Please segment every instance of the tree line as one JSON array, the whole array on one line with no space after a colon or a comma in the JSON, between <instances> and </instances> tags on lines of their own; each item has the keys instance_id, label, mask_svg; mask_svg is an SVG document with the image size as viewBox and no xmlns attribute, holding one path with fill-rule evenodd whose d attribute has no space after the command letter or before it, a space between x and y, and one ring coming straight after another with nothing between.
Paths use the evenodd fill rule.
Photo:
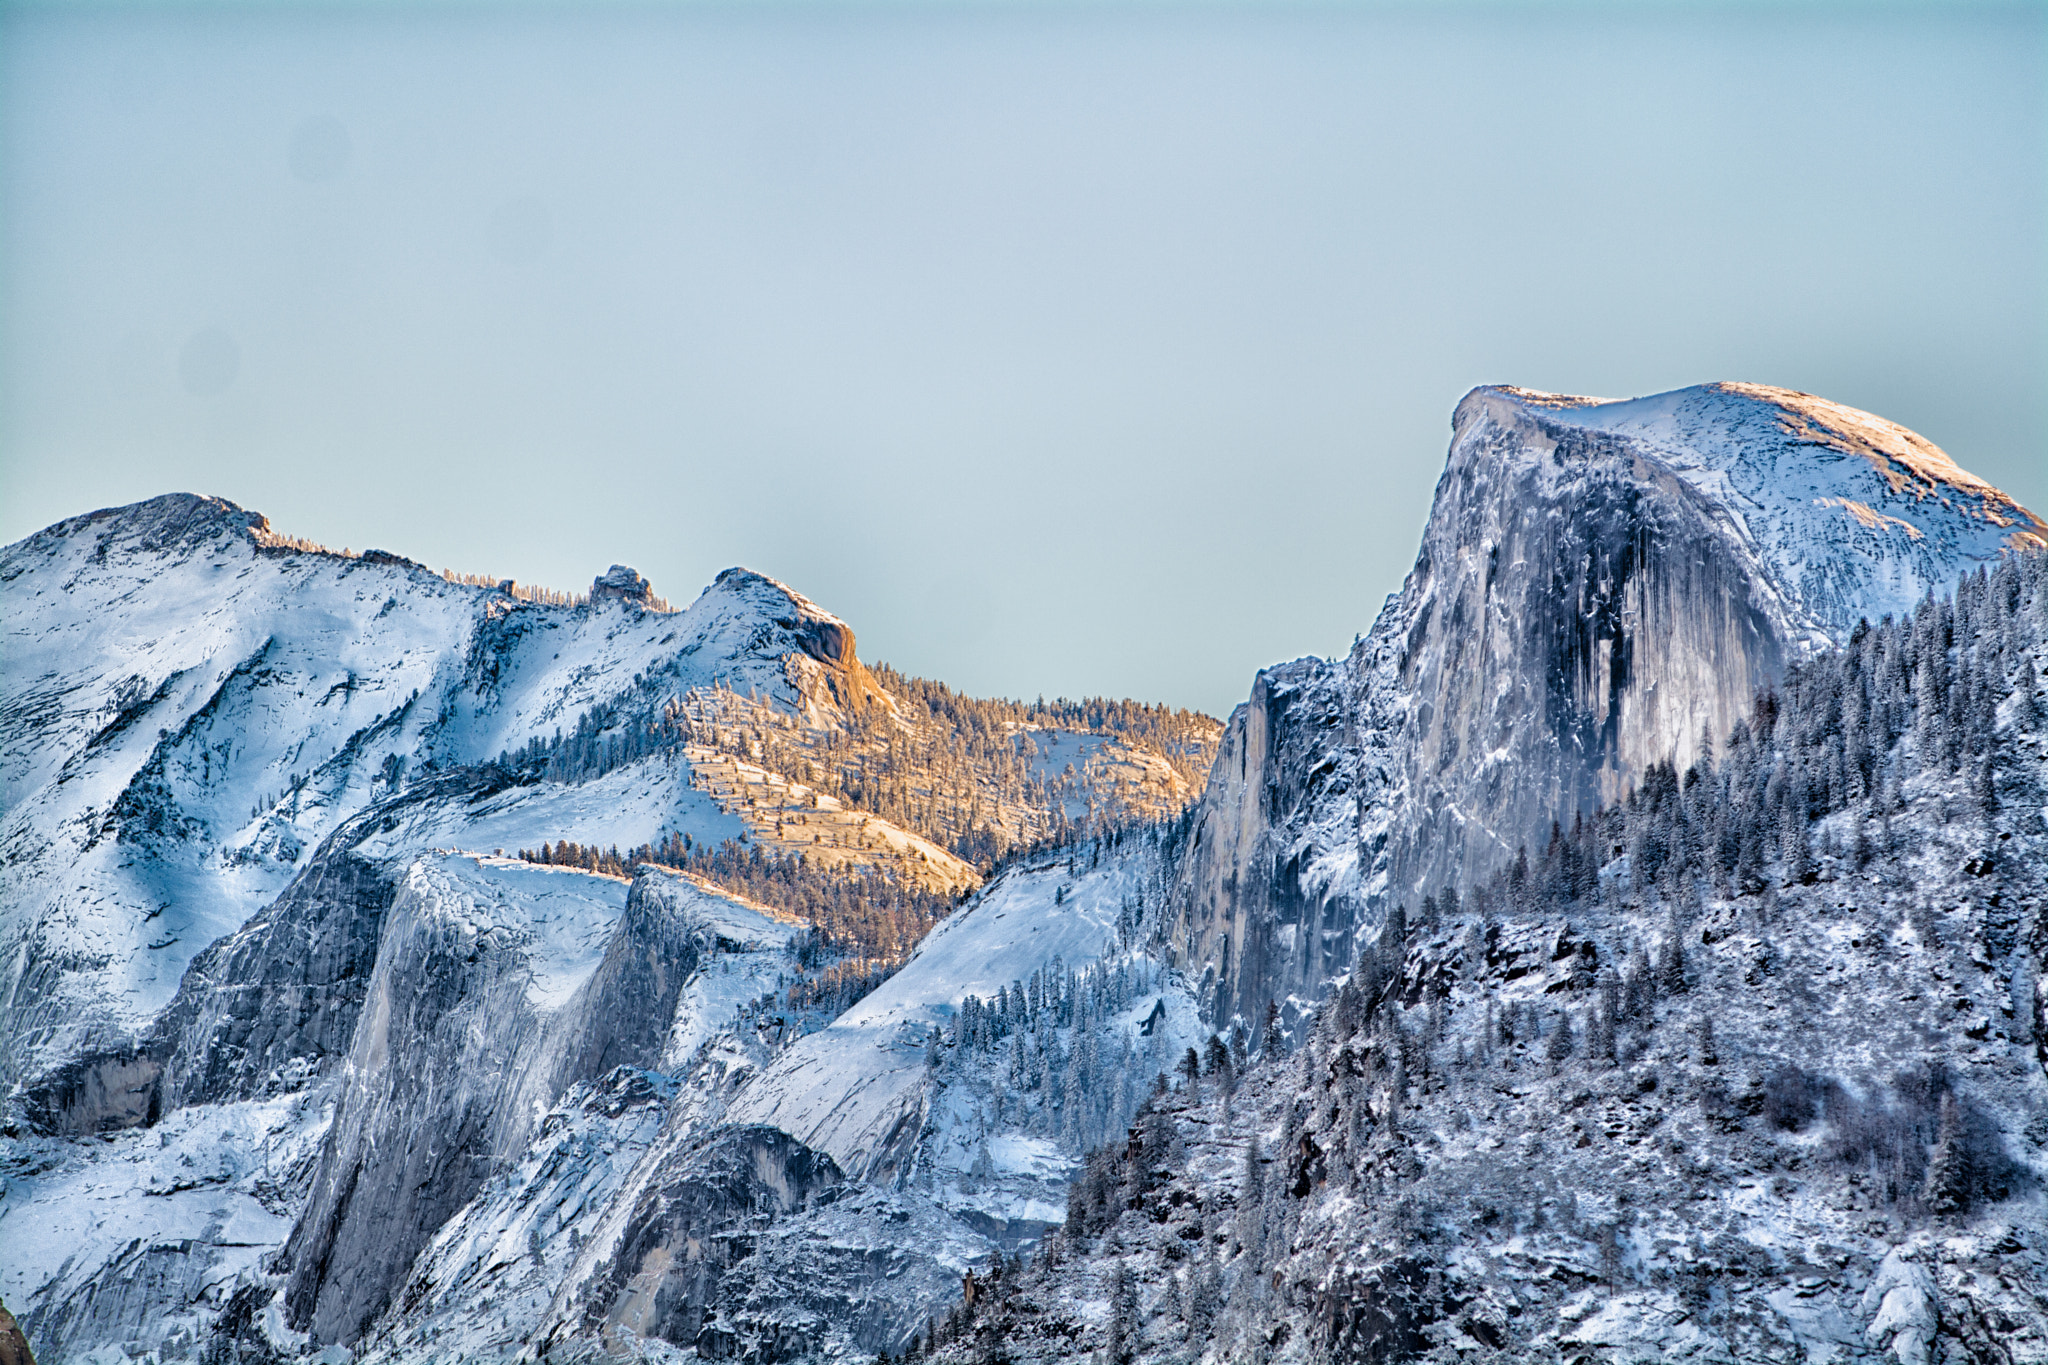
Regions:
<instances>
[{"instance_id":1,"label":"tree line","mask_svg":"<svg viewBox=\"0 0 2048 1365\"><path fill-rule=\"evenodd\" d=\"M625 695L586 709L571 727L500 752L498 764L529 779L580 784L651 759L675 765L688 744L710 748L920 835L985 873L1018 849L1066 843L1118 825L1176 814L1201 793L1221 729L1213 719L1185 710L1100 698L1029 703L976 699L878 664L872 669L895 703L869 696L818 727L760 697L722 684L672 692L673 665L637 676ZM1079 733L1163 760L1178 785L1171 789L1123 780L1108 766L1057 759L1059 740Z\"/></svg>"},{"instance_id":2,"label":"tree line","mask_svg":"<svg viewBox=\"0 0 2048 1365\"><path fill-rule=\"evenodd\" d=\"M586 846L565 840L518 852L522 860L545 865L566 866L606 875L630 877L638 865L651 864L691 874L724 889L802 920L811 930L809 965L820 965L828 958L847 958L857 965L812 988L831 996L843 995L853 982L880 984L874 973L892 970L952 906L945 896L883 874L829 869L812 864L803 854L780 855L749 842L727 840L712 848L696 842L688 834L671 834L627 850Z\"/></svg>"}]
</instances>

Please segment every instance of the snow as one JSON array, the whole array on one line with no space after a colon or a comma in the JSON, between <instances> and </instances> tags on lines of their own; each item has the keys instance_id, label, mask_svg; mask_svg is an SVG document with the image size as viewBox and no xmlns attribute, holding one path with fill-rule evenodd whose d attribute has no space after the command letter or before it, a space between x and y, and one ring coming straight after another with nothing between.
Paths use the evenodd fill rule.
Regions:
<instances>
[{"instance_id":1,"label":"snow","mask_svg":"<svg viewBox=\"0 0 2048 1365\"><path fill-rule=\"evenodd\" d=\"M1923 1365L1928 1359L1939 1320L1938 1297L1932 1275L1912 1258L1909 1247L1894 1247L1885 1257L1862 1299L1865 1312L1875 1311L1865 1333L1870 1346L1891 1352L1902 1365Z\"/></svg>"},{"instance_id":2,"label":"snow","mask_svg":"<svg viewBox=\"0 0 2048 1365\"><path fill-rule=\"evenodd\" d=\"M1093 1038L1107 1075L1128 1048L1126 1081L1133 1104L1157 1074L1172 1071L1182 1053L1208 1038L1187 985L1144 950L1118 947L1117 919L1156 891L1157 857L1143 845L1105 853L1091 868L1084 857L1012 867L931 933L899 972L833 1023L782 1052L736 1099L730 1119L772 1125L833 1156L849 1174L899 1185L906 1181L943 1207L1023 1239L1064 1218L1064 1194L1079 1155L1051 1136L1046 1094L1022 1094L1004 1043L985 1053L942 1043L937 1071L927 1061L927 1047L936 1035L944 1040L966 996L988 1000L1043 970L1122 965L1147 984L1123 1010L1101 1021ZM1064 1028L1051 1043L1071 1054L1083 1044L1078 1029ZM1157 1009L1163 1013L1149 1035L1143 1027Z\"/></svg>"},{"instance_id":3,"label":"snow","mask_svg":"<svg viewBox=\"0 0 2048 1365\"><path fill-rule=\"evenodd\" d=\"M1069 766L1077 774L1085 772L1089 761L1102 753L1110 742L1105 737L1030 727L1019 732L1018 744L1025 757L1026 767L1034 779L1050 785L1058 783ZM1080 819L1086 812L1086 799L1075 795L1066 800L1064 812L1069 819Z\"/></svg>"},{"instance_id":4,"label":"snow","mask_svg":"<svg viewBox=\"0 0 2048 1365\"><path fill-rule=\"evenodd\" d=\"M863 1170L901 1124L915 1121L924 1101L926 1039L951 1019L968 993L986 999L1059 958L1073 966L1094 960L1112 946L1119 906L1142 885L1137 868L1113 859L1093 871L1074 873L1066 863L1010 870L931 932L894 976L822 1031L811 1035L778 1058L742 1098L734 1112L735 1121L770 1124L829 1154L848 1171Z\"/></svg>"},{"instance_id":5,"label":"snow","mask_svg":"<svg viewBox=\"0 0 2048 1365\"><path fill-rule=\"evenodd\" d=\"M435 1320L429 1349L426 1335L367 1343L372 1359L454 1358L459 1353L502 1359L513 1353L518 1339L545 1311L574 1248L569 1229L588 1226L602 1213L659 1136L674 1082L652 1073L625 1073L613 1088L581 1086L546 1116L522 1160L499 1175L439 1231L418 1260L431 1294L427 1314Z\"/></svg>"},{"instance_id":6,"label":"snow","mask_svg":"<svg viewBox=\"0 0 2048 1365\"><path fill-rule=\"evenodd\" d=\"M5 679L8 903L0 922L14 972L21 948L106 951L112 964L58 1003L94 1006L123 991L123 1020L142 1018L190 951L276 892L341 820L399 786L381 775L386 757L466 762L572 721L580 708L662 680L718 680L807 706L790 660L833 650L841 624L769 579L729 572L684 613L534 607L390 563L256 553L232 516L194 539L130 553L161 528L131 510L6 550ZM760 1000L785 982L794 924L679 875L649 872L638 893L683 901L698 949L654 1071L621 1068L534 1106L539 1131L438 1234L414 1269L427 1301L394 1314L390 1358L507 1358L548 1314L565 1313L713 1124L768 1122L830 1155L866 1186L773 1226L742 1270L917 1253L951 1276L1061 1218L1076 1154L995 1053L931 1044L962 1007L1049 968L1117 964L1143 985L1089 1037L1050 1021L1026 1037L1048 1068L1083 1057L1123 1093L1208 1037L1187 984L1158 955L1164 924L1118 937L1134 904L1160 910L1165 871L1141 842L1013 867L931 934L893 978L823 1031L798 1039ZM1665 1078L1647 1089L1619 1066L1585 1079L1521 1053L1487 1076L1421 1087L1397 1137L1432 1167L1577 1179L1567 1223L1619 1221L1622 1188L1651 1191L1621 1250L1647 1287L1604 1296L1573 1287L1601 1273L1583 1237L1533 1228L1495 1240L1504 1277L1544 1266L1562 1296L1554 1342L1643 1357L1719 1351L1716 1332L1666 1287L1701 1263L1702 1211L1777 1266L1844 1244L1873 1264L1884 1252L1861 1214L1739 1164L1768 1149L1771 1173L1817 1163L1818 1131L1726 1145L1681 1097L1696 1076L1681 1002L1643 1060ZM2021 520L1924 442L1805 396L1721 386L1618 403L1482 390L1548 425L1625 436L1726 514L1813 631L1999 550ZM155 1313L155 1341L194 1329L283 1242L334 1098L324 1083L293 1097L177 1110L154 1128L91 1141L9 1140L0 1205L0 1294L50 1313L130 1285L134 1250L173 1245L206 1282ZM581 785L540 784L402 808L361 847L404 871L434 913L523 946L528 1008L558 1014L592 978L626 909L626 882L497 855L544 838L624 845L676 828L712 840L737 831L676 758L658 755ZM2023 987L1997 980L1984 956L1933 999L1902 966L1938 952L1942 936L1909 917L1837 914L1866 888L1818 884L1771 933L1818 995L1732 985L1764 943L1738 906L1709 901L1699 962L1720 975L1722 1072L1742 1083L1770 1062L1823 1049L1849 1092L1884 1075L1938 1028L1989 1019ZM1257 848L1257 873L1295 857L1309 896L1351 894L1384 824L1392 658L1364 649L1347 665L1275 670L1261 686L1348 697L1347 728L1316 731L1335 795ZM1206 1080L1165 1102L1189 1124L1186 1179L1207 1221L1228 1206L1252 1131L1280 1157L1288 1111L1338 1152L1309 1052L1298 1070L1274 1059L1227 1100ZM1871 1280L1861 1317L1795 1279L1767 1299L1812 1361L1872 1346L1911 1362L1943 1271L1894 1251ZM1499 945L1537 962L1514 980L1457 984L1440 1061L1474 1044L1487 1005L1529 1003L1550 1019L1567 974L1544 925L1508 915ZM1363 1184L1304 1205L1296 1288L1334 1271L1390 1186ZM1967 830L1950 828L1945 792L1918 780L1903 795L1920 809L1900 869L1921 895L1954 892ZM122 794L162 790L164 832L121 842L108 831ZM1610 962L1654 929L1613 908L1583 917ZM1086 765L1093 741L1036 733L1040 774ZM2017 1040L1955 1044L1970 1066L2008 1063L2037 1085ZM1272 934L1280 956L1306 955L1318 928L1307 918ZM1094 1299L1074 1304L1078 1321L1105 1320ZM1498 746L1477 758L1496 770L1516 751ZM1963 938L1967 912L1933 910ZM1424 947L1448 961L1457 933Z\"/></svg>"},{"instance_id":7,"label":"snow","mask_svg":"<svg viewBox=\"0 0 2048 1365\"><path fill-rule=\"evenodd\" d=\"M368 804L399 791L424 766L475 763L573 725L584 710L654 681L678 693L717 682L793 707L808 706L786 663L844 625L783 585L740 569L726 572L682 613L658 613L617 601L568 608L521 601L495 589L461 585L400 559L287 550L257 517L222 501L174 495L65 522L0 551L0 637L7 663L0 685L0 767L6 787L0 841L10 883L0 916L0 1001L45 961L32 1010L15 1009L0 1060L0 1079L29 1074L92 1046L120 1046L169 1001L193 955L274 900L327 835ZM516 848L563 837L605 845L678 831L715 843L741 830L706 794L690 790L688 763L652 758L590 784L515 788L474 807L410 812L408 828L382 838L379 852L399 859L433 847Z\"/></svg>"},{"instance_id":8,"label":"snow","mask_svg":"<svg viewBox=\"0 0 2048 1365\"><path fill-rule=\"evenodd\" d=\"M511 788L473 802L408 807L396 813L392 827L369 834L358 847L370 857L401 858L414 851L446 846L515 851L561 840L592 846L629 848L655 840L666 831L688 831L695 840L713 845L739 836L745 827L740 819L721 810L710 794L689 788L689 765L657 754L579 784L545 782Z\"/></svg>"},{"instance_id":9,"label":"snow","mask_svg":"<svg viewBox=\"0 0 2048 1365\"><path fill-rule=\"evenodd\" d=\"M533 975L525 996L538 1010L554 1010L565 1004L600 963L626 901L628 885L624 880L493 856L453 853L437 856L428 863L442 880L438 890L441 913L467 911L494 928L510 930L527 941Z\"/></svg>"},{"instance_id":10,"label":"snow","mask_svg":"<svg viewBox=\"0 0 2048 1365\"><path fill-rule=\"evenodd\" d=\"M13 1174L0 1188L0 1301L47 1316L117 1291L126 1266L160 1248L195 1268L197 1299L150 1307L145 1321L131 1324L160 1340L199 1328L238 1282L260 1278L263 1261L282 1247L293 1223L294 1176L308 1163L333 1113L325 1093L317 1090L273 1099L176 1110L156 1126L83 1143L28 1139L7 1153Z\"/></svg>"},{"instance_id":11,"label":"snow","mask_svg":"<svg viewBox=\"0 0 2048 1365\"><path fill-rule=\"evenodd\" d=\"M702 926L709 941L695 973L685 985L662 1053L662 1069L676 1074L686 1070L704 1048L741 1016L743 1010L783 986L793 966L787 950L802 926L763 907L753 907L689 876L649 871L667 893L684 899L694 922Z\"/></svg>"},{"instance_id":12,"label":"snow","mask_svg":"<svg viewBox=\"0 0 2048 1365\"><path fill-rule=\"evenodd\" d=\"M1780 588L1832 638L1842 639L1859 618L1906 614L1928 590L1947 591L1961 570L1994 561L2011 549L2048 544L2048 523L1957 464L1935 444L1895 423L1812 395L1755 384L1717 383L1629 400L1604 400L1509 389L1478 390L1516 403L1548 429L1575 428L1624 436L1724 510L1773 572Z\"/></svg>"}]
</instances>

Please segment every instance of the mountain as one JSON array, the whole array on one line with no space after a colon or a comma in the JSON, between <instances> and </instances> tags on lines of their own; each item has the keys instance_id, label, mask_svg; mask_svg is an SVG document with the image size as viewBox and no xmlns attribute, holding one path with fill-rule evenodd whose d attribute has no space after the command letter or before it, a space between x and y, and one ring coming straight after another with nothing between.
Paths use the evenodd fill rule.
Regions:
<instances>
[{"instance_id":1,"label":"mountain","mask_svg":"<svg viewBox=\"0 0 2048 1365\"><path fill-rule=\"evenodd\" d=\"M418 780L542 738L649 675L682 689L728 679L800 707L860 679L819 645L844 633L843 625L767 579L727 574L686 613L662 614L620 588L579 609L524 601L509 590L466 587L391 554L338 555L303 549L270 533L263 518L218 500L178 495L69 520L0 552L9 655L4 706L8 801L0 845L7 860L4 1077L32 1079L50 1060L125 1041L167 1005L192 957L278 897L323 841L360 810ZM462 817L472 847L538 828L577 838L651 837L663 826L737 835L741 824L680 779L606 791L544 783Z\"/></svg>"},{"instance_id":2,"label":"mountain","mask_svg":"<svg viewBox=\"0 0 2048 1365\"><path fill-rule=\"evenodd\" d=\"M1487 875L1546 842L1551 822L1622 796L1654 761L1693 762L1703 735L1723 735L1790 663L1845 640L1860 620L1903 614L1971 569L2048 546L2048 525L1903 427L1808 395L1753 385L1715 384L1621 403L1495 387L1473 390L1454 412L1452 444L1413 571L1346 659L1302 661L1263 672L1227 729L1179 896L1173 960L1204 985L1206 1011L1259 1026L1266 1002L1320 997L1395 905Z\"/></svg>"},{"instance_id":3,"label":"mountain","mask_svg":"<svg viewBox=\"0 0 2048 1365\"><path fill-rule=\"evenodd\" d=\"M2048 1005L2041 988L2048 898L2048 555L2013 557L1795 667L1694 766L1652 765L1629 794L1497 875L1429 893L1414 919L1394 913L1328 998L1249 1057L1227 1049L1146 1106L1125 1139L1090 1153L1062 1227L1027 1265L1009 1265L941 1320L922 1354L933 1361L1451 1361L2018 1362L2048 1359Z\"/></svg>"},{"instance_id":4,"label":"mountain","mask_svg":"<svg viewBox=\"0 0 2048 1365\"><path fill-rule=\"evenodd\" d=\"M358 1343L406 1284L411 1262L549 1140L548 1122L597 1125L607 1146L677 1094L676 1075L725 1077L670 1115L650 1171L721 1123L722 1093L897 968L926 930L1003 859L1096 824L1177 813L1196 793L1219 727L1204 717L1126 702L989 703L861 661L848 626L781 583L735 568L675 612L633 570L615 565L582 597L433 572L389 552L338 553L272 532L263 518L220 500L177 495L69 520L0 552L7 629L4 968L0 1042L11 1092L0 1292L24 1310L47 1359L120 1339L175 1353L239 1331L237 1310L199 1287L278 1276L280 1327L302 1341ZM940 1295L989 1244L941 1210L912 1214L959 1230L910 1260ZM745 1223L759 1201L743 1189L713 1211ZM642 1192L628 1163L610 1171L620 1200ZM902 1203L863 1215L882 1238ZM864 1329L905 1336L910 1318ZM858 1266L841 1294L866 1292Z\"/></svg>"},{"instance_id":5,"label":"mountain","mask_svg":"<svg viewBox=\"0 0 2048 1365\"><path fill-rule=\"evenodd\" d=\"M731 837L954 896L983 875L960 851L990 856L1087 819L1176 811L1197 792L1187 775L1211 753L1215 723L1159 707L981 704L892 673L903 699L878 686L846 624L780 583L742 569L727 570L684 612L665 611L635 572L615 565L580 603L506 583L466 585L387 552L333 553L271 532L263 518L221 500L175 495L68 520L0 552L9 659L0 703L8 800L0 837L10 884L0 928L0 1080L31 1087L58 1062L129 1045L168 1004L193 957L273 901L350 818L439 774L496 762L504 776L406 806L423 846L636 845L683 834L705 849ZM970 732L979 761L945 762L951 731L926 697L962 710L996 708L1005 718ZM948 823L930 808L986 787L988 818ZM1080 762L1066 778L1042 770L1063 745ZM1147 769L1150 781L1117 781L1117 767Z\"/></svg>"},{"instance_id":6,"label":"mountain","mask_svg":"<svg viewBox=\"0 0 2048 1365\"><path fill-rule=\"evenodd\" d=\"M1484 388L1464 400L1414 572L1347 657L1269 668L1226 726L1136 703L984 703L858 660L850 629L785 587L736 569L679 613L619 566L578 599L290 542L230 503L173 498L73 520L0 553L7 617L9 1125L0 1140L0 1291L46 1358L465 1360L996 1358L1154 1360L1646 1359L2037 1358L2044 1090L2037 1020L2047 796L2039 676L2048 663L2042 523L1903 429L1799 393L1721 384L1622 404Z\"/></svg>"}]
</instances>

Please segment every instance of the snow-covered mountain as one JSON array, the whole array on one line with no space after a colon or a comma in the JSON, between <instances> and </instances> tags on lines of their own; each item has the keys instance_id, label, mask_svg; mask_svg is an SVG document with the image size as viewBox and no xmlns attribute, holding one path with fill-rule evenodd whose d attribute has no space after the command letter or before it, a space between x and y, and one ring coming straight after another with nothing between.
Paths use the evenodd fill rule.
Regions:
<instances>
[{"instance_id":1,"label":"snow-covered mountain","mask_svg":"<svg viewBox=\"0 0 2048 1365\"><path fill-rule=\"evenodd\" d=\"M1346 659L1297 661L1262 673L1230 724L1199 819L1201 835L1177 904L1174 959L1206 985L1205 1010L1257 1026L1266 1001L1318 997L1393 906L1486 875L1546 841L1551 823L1621 796L1653 762L1693 763L1702 735L1723 735L1792 661L1847 638L1859 620L1902 614L1972 569L2048 546L2048 525L1905 428L1810 395L1753 385L1713 384L1623 403L1494 387L1476 389L1456 407L1450 452L1413 571Z\"/></svg>"},{"instance_id":2,"label":"snow-covered mountain","mask_svg":"<svg viewBox=\"0 0 2048 1365\"><path fill-rule=\"evenodd\" d=\"M1112 809L1176 808L1205 721L1147 711L1145 734L1056 711L978 704L892 673L897 697L858 659L851 629L792 590L747 570L728 570L686 611L669 612L634 571L614 565L582 600L440 575L387 552L335 553L272 533L261 517L216 499L175 496L66 521L0 553L5 595L5 974L0 1044L10 1087L0 1286L50 1360L120 1341L176 1359L223 1341L282 1348L446 1338L488 1358L536 1333L624 1332L679 1342L753 1333L843 1352L896 1348L997 1244L923 1183L891 1192L851 1186L830 1157L763 1128L728 1142L730 1101L822 1018L842 964L817 927L686 874L648 867L630 879L502 855L551 843L628 849L667 838L705 850L735 837L773 856L806 851L821 886L844 874L866 893L975 886L980 874L945 847L858 804L862 790L819 769L833 755L900 808L923 787L949 810L963 778L989 792L987 831L1064 825L1094 806L1097 771ZM868 1248L830 1270L811 1266L817 1303L797 1319L740 1275L723 1292L753 1305L654 1314L622 1264L668 1265L665 1238L757 1237L769 1213L793 1216L790 1256L803 1260L810 1217ZM1030 1236L1057 1202L1073 1155L1048 1141L1021 1158ZM925 1018L949 1017L961 994L947 971L916 965L890 985ZM1093 932L1003 958L1025 976L1103 947ZM942 727L953 712L977 722L972 766ZM885 1279L901 1300L884 1312L854 1311ZM692 1222L661 1221L680 1190L697 1203ZM508 1247L530 1295L503 1297ZM925 1230L913 1247L890 1249L905 1218Z\"/></svg>"},{"instance_id":3,"label":"snow-covered mountain","mask_svg":"<svg viewBox=\"0 0 2048 1365\"><path fill-rule=\"evenodd\" d=\"M1015 867L928 936L899 973L825 1028L783 1052L736 1102L731 1117L788 1131L863 1180L929 1187L942 1205L973 1213L977 1226L1028 1240L1063 1216L1064 1189L1078 1148L1119 1132L1153 1076L1171 1071L1187 1048L1206 1039L1187 991L1141 948L1158 918L1170 850L1142 839L1101 854L1040 861ZM1100 1106L1085 1138L1059 1142L1067 1065L1073 1067L1085 1093L1072 1107ZM1084 1061L1081 1053L1106 1041L1129 1051ZM1048 1009L1030 1004L1034 991L1066 1003ZM1072 968L1091 970L1079 983L1063 979ZM974 1019L962 1019L968 998L978 1001Z\"/></svg>"},{"instance_id":4,"label":"snow-covered mountain","mask_svg":"<svg viewBox=\"0 0 2048 1365\"><path fill-rule=\"evenodd\" d=\"M727 570L683 612L662 610L644 578L615 564L584 599L455 581L388 552L335 553L275 534L262 517L218 499L173 495L68 520L0 552L7 664L0 682L0 750L7 796L0 832L9 885L0 924L0 1081L36 1087L62 1064L132 1046L168 1003L193 957L275 900L335 832L367 807L413 793L383 819L403 819L407 846L516 850L555 841L630 848L671 835L707 849L735 836L856 872L905 877L956 894L981 878L951 850L830 788L822 751L939 746L949 738L875 683L846 624L783 584L742 569ZM1074 745L1082 764L1170 813L1196 794L1143 739L1061 731L1058 720L1013 728L1020 769ZM504 759L507 776L475 779L428 801L416 789L436 776ZM886 773L891 789L939 788L911 757ZM1075 787L1039 780L1040 802L1063 821ZM996 812L1015 836L1034 816L1012 798Z\"/></svg>"},{"instance_id":5,"label":"snow-covered mountain","mask_svg":"<svg viewBox=\"0 0 2048 1365\"><path fill-rule=\"evenodd\" d=\"M941 1322L929 1359L1168 1363L1486 1361L2022 1365L2048 1360L2048 1008L2040 982L2048 945L2048 555L2021 556L1802 668L1727 733L1713 764L1649 772L1632 799L1574 826L1516 870L1431 896L1414 920L1391 919L1311 1017L1246 1062L1225 1057L1149 1105L1126 1141L1091 1153L1062 1230L1031 1265L1009 1268Z\"/></svg>"},{"instance_id":6,"label":"snow-covered mountain","mask_svg":"<svg viewBox=\"0 0 2048 1365\"><path fill-rule=\"evenodd\" d=\"M464 586L389 553L349 556L301 549L269 532L264 519L221 500L174 495L66 521L0 552L7 658L0 713L7 802L0 838L9 884L0 924L0 1081L30 1080L61 1060L128 1042L168 1003L192 957L276 898L328 836L359 811L433 772L477 763L574 726L589 708L653 681L678 693L720 681L797 709L821 707L863 684L846 626L779 583L731 570L681 614L650 611L645 584L612 587L577 609L524 600L510 589ZM463 811L447 842L488 849L548 838L636 843L672 829L715 840L742 829L675 764L661 777L650 766L607 789L545 783Z\"/></svg>"},{"instance_id":7,"label":"snow-covered mountain","mask_svg":"<svg viewBox=\"0 0 2048 1365\"><path fill-rule=\"evenodd\" d=\"M1916 786L1846 779L1823 756L1797 781L1756 779L1774 811L1834 812L1804 851L1758 851L1709 815L1738 887L1699 905L1649 870L1675 836L1624 820L1612 848L1550 828L1711 757L1728 760L1761 691L1860 629L2047 543L2048 526L1884 421L1806 395L1727 384L1619 403L1483 388L1466 397L1414 572L1348 657L1264 671L1214 749L1214 725L1137 708L1112 723L988 708L856 656L852 631L793 591L741 569L671 613L631 569L613 567L584 599L461 582L391 554L336 555L272 534L260 517L216 500L174 497L75 519L1 552L5 1074L0 1290L47 1359L864 1359L915 1345L963 1296L1016 1286L1012 1253L1079 1229L1034 1291L1046 1360L1130 1349L1108 1328L1138 1298L1167 1312L1165 1281L1119 1288L1106 1254L1144 1238L1146 1275L1195 1257L1173 1293L1250 1296L1233 1334L1156 1342L1159 1358L1401 1359L1499 1344L1387 1334L1407 1271L1360 1278L1405 1181L1437 1169L1407 1138L1376 1146L1366 1185L1327 1184L1312 1155L1435 1094L1438 1142L1506 1180L1595 1103L1633 1123L1644 1095L1604 1072L1593 1100L1554 1080L1458 1118L1416 1069L1498 1037L1498 1010L1576 1009L1671 913L1711 935L1714 990L1778 962L1819 981L1875 940L1834 915L1852 809L1909 825L1883 856L1887 908L1925 886L1972 893L1949 926L1912 932L1976 942L2001 982L2039 975L2032 883L2001 870L2044 836L2019 816L1947 826L1982 784L1950 742L1887 710L1884 750ZM546 842L698 850L741 835L864 896L973 891L886 976L786 911L673 867L505 856ZM2019 773L2012 798L2041 790L2031 703L1991 698L1991 664L1917 623L1884 664L1944 655L1962 680L1930 683ZM1743 1005L1743 1047L1796 1016L1814 1032L1795 1062L1839 1044L1889 1065L1876 976L1852 1011L1786 980ZM1259 1210L1252 1260L1215 1265L1251 1131L1308 1204ZM1436 898L1504 883L1525 846L1541 877L1570 881L1577 910L1518 893L1511 912ZM1929 953L1900 976L1935 1030L1963 957ZM1356 1040L1338 988L1368 992L1407 1033ZM980 850L1086 824L1086 837L1015 853L983 884ZM1785 883L1781 951L1766 942L1750 882ZM2039 643L1996 653L1997 681L2014 699ZM1212 1076L1244 1076L1159 1098L1191 1056ZM2030 1090L1999 1101L2000 1132L2025 1134ZM1185 816L1186 768L1213 752L1207 791ZM1629 1333L1676 1310L1653 1293L1630 1309ZM1688 1066L1666 1028L1641 1055ZM1645 1223L1642 1263L1674 1263Z\"/></svg>"}]
</instances>

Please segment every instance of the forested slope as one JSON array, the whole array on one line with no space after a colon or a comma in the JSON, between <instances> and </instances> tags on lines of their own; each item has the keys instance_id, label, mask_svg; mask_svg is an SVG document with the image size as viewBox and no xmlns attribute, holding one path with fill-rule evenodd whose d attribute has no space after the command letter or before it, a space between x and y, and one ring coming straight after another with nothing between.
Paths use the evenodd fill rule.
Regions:
<instances>
[{"instance_id":1,"label":"forested slope","mask_svg":"<svg viewBox=\"0 0 2048 1365\"><path fill-rule=\"evenodd\" d=\"M1115 1143L1091 1156L1063 1233L1027 1266L1011 1267L935 1331L941 1359L1408 1360L1865 1359L2011 1362L2048 1359L2048 1038L2039 986L2048 880L2048 754L2040 673L2048 658L2048 556L2019 556L1801 666L1682 774L1661 764L1617 806L1559 820L1554 838L1498 876L1404 909L1305 1028L1238 1065L1220 1040Z\"/></svg>"}]
</instances>

